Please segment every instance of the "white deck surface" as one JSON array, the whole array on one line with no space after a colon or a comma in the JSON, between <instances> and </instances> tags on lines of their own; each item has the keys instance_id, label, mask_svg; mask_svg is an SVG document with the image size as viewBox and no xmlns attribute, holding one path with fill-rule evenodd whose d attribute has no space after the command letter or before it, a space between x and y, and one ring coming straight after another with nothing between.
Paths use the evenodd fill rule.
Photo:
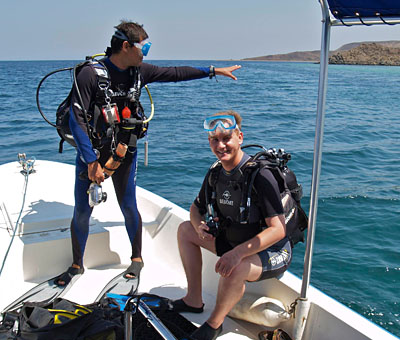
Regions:
<instances>
[{"instance_id":1,"label":"white deck surface","mask_svg":"<svg viewBox=\"0 0 400 340\"><path fill-rule=\"evenodd\" d=\"M60 274L72 264L72 256L69 226L74 204L73 193L74 169L72 165L43 161L38 161L35 174L30 175L25 205L20 223L0 280L0 310L38 283ZM177 247L176 232L179 223L188 218L188 212L165 200L139 187L137 191L138 204L143 220L143 255L145 266L142 271L139 292L147 292L175 299L185 295L186 282ZM92 303L105 285L114 277L128 267L130 259L130 244L110 179L102 185L108 196L108 201L95 207L90 224L90 233L84 257L85 272L65 295L67 299L82 304ZM303 340L363 340L367 339L386 340L398 339L373 323L319 291L311 287L309 293L311 308ZM22 203L24 177L19 172L18 164L14 162L0 166L1 189L0 194L0 260L4 258ZM273 279L247 285L246 291L261 296L266 296L280 300L285 306L289 306L298 296L302 282L288 271L279 280ZM207 319L214 306L218 275L214 273L215 256L205 251L203 255L203 298L206 310L201 314L183 314L198 326ZM264 327L227 317L223 326L224 330L220 339L257 339L257 335ZM293 319L280 325L291 335Z\"/></svg>"}]
</instances>

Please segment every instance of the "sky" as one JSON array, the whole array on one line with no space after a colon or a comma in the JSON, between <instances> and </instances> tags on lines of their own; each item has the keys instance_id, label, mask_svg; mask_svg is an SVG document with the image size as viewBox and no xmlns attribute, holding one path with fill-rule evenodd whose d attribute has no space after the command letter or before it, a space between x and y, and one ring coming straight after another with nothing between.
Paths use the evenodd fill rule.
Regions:
<instances>
[{"instance_id":1,"label":"sky","mask_svg":"<svg viewBox=\"0 0 400 340\"><path fill-rule=\"evenodd\" d=\"M0 60L83 60L85 56L103 52L109 44L115 26L123 19L137 22L143 24L153 44L147 57L150 60L206 60L235 59L298 51L316 50L320 48L321 30L321 10L318 0L204 0L200 1L186 0L116 0L112 1L96 0L71 0L65 1L35 0L1 0L0 11L0 39L1 43ZM349 42L400 40L400 25L395 26L379 25L374 27L334 27L331 36L331 51Z\"/></svg>"}]
</instances>

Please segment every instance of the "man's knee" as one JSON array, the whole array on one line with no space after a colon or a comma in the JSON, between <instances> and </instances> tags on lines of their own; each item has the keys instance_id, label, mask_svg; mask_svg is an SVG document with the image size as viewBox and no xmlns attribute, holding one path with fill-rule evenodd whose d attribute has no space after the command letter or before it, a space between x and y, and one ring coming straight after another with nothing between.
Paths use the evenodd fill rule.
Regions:
<instances>
[{"instance_id":1,"label":"man's knee","mask_svg":"<svg viewBox=\"0 0 400 340\"><path fill-rule=\"evenodd\" d=\"M190 221L184 221L179 225L177 234L178 238L178 241L181 242L185 241L190 240L192 235L194 231L193 227Z\"/></svg>"},{"instance_id":2,"label":"man's knee","mask_svg":"<svg viewBox=\"0 0 400 340\"><path fill-rule=\"evenodd\" d=\"M231 280L244 281L242 282L249 281L255 281L259 278L262 273L262 268L261 261L258 261L258 256L252 256L241 261L239 265L234 268L231 274Z\"/></svg>"},{"instance_id":3,"label":"man's knee","mask_svg":"<svg viewBox=\"0 0 400 340\"><path fill-rule=\"evenodd\" d=\"M83 226L85 227L89 224L89 220L92 212L92 209L88 206L75 206L74 211L74 216L73 218L74 226L80 228Z\"/></svg>"}]
</instances>

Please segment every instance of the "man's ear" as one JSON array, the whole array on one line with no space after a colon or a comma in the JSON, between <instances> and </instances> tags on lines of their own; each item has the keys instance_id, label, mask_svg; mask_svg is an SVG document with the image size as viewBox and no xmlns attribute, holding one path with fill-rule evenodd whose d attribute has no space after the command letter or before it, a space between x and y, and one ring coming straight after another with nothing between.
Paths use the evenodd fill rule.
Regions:
<instances>
[{"instance_id":1,"label":"man's ear","mask_svg":"<svg viewBox=\"0 0 400 340\"><path fill-rule=\"evenodd\" d=\"M122 49L126 49L132 46L130 44L128 41L124 41L122 47L124 48Z\"/></svg>"},{"instance_id":2,"label":"man's ear","mask_svg":"<svg viewBox=\"0 0 400 340\"><path fill-rule=\"evenodd\" d=\"M243 134L240 130L238 137L239 137L239 143L240 145L243 144L243 139L244 141Z\"/></svg>"}]
</instances>

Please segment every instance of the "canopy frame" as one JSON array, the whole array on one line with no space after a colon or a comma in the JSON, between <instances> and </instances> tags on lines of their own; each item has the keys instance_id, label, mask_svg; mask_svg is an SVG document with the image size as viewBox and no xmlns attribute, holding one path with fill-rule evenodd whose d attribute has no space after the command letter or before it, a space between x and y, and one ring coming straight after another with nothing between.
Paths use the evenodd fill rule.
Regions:
<instances>
[{"instance_id":1,"label":"canopy frame","mask_svg":"<svg viewBox=\"0 0 400 340\"><path fill-rule=\"evenodd\" d=\"M314 150L310 197L309 217L306 248L305 252L303 273L301 291L297 302L296 311L296 316L293 333L294 340L301 340L306 326L310 305L307 296L311 275L312 259L315 237L316 222L318 206L318 195L321 170L322 150L324 130L328 73L331 26L343 26L364 25L369 26L382 24L395 25L400 23L400 8L398 13L394 13L389 16L384 17L375 12L375 17L361 17L356 11L353 17L337 18L332 14L329 8L328 0L318 0L320 4L322 12L322 25L319 80L314 146Z\"/></svg>"}]
</instances>

